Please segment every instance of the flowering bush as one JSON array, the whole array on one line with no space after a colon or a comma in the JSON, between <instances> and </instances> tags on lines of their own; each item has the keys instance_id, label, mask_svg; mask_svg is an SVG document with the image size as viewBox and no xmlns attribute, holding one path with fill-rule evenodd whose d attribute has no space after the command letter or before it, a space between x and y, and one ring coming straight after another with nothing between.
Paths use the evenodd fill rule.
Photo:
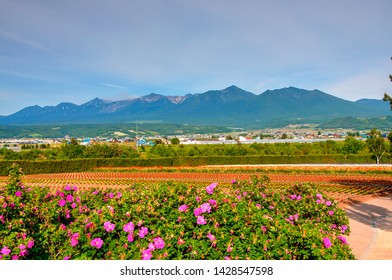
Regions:
<instances>
[{"instance_id":1,"label":"flowering bush","mask_svg":"<svg viewBox=\"0 0 392 280\"><path fill-rule=\"evenodd\" d=\"M52 192L47 188L37 187L28 190L14 177L15 184L9 184L4 190L0 190L0 259L196 259L353 259L354 257L344 236L349 233L348 220L343 210L339 209L336 203L317 190L314 185L297 185L280 192L269 189L267 178L256 178L246 181L233 181L231 185L220 186L216 183L207 186L189 186L179 183L166 182L148 186L142 185L134 185L123 191L98 189L85 192L78 191L77 187L67 186L61 191Z\"/></svg>"}]
</instances>

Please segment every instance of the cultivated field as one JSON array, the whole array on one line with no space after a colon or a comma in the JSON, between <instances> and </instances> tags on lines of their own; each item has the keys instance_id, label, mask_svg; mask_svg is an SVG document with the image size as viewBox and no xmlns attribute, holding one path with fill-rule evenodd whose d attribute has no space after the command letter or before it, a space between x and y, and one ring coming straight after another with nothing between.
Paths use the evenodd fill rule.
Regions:
<instances>
[{"instance_id":1,"label":"cultivated field","mask_svg":"<svg viewBox=\"0 0 392 280\"><path fill-rule=\"evenodd\" d=\"M392 194L392 165L261 165L259 166L211 166L189 167L155 167L137 168L133 167L113 168L100 168L91 172L43 174L23 175L22 180L26 187L45 186L58 190L66 185L75 185L81 190L92 188L114 188L123 189L137 183L147 184L165 181L181 182L189 184L205 184L216 182L229 185L234 180L246 180L254 176L267 176L270 180L272 188L282 189L297 183L314 183L321 190L327 193L333 198L341 202L365 196ZM4 186L9 178L3 175L0 179L0 186Z\"/></svg>"}]
</instances>

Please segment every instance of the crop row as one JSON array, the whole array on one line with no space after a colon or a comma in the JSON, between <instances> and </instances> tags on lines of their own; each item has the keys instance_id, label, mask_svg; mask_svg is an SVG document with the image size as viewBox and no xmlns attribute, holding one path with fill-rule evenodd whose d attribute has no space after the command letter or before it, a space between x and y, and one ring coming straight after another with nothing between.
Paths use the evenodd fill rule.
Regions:
<instances>
[{"instance_id":1,"label":"crop row","mask_svg":"<svg viewBox=\"0 0 392 280\"><path fill-rule=\"evenodd\" d=\"M253 174L227 173L183 173L162 172L150 173L142 172L138 173L134 172L81 172L77 173L39 174L27 175L23 176L23 181L26 186L45 186L53 189L57 189L67 185L77 185L81 190L93 187L106 188L124 188L136 183L151 183L167 181L173 181L191 184L202 183L209 183L219 181L223 184L230 184L234 178L237 180L249 180ZM356 196L381 194L392 187L392 177L387 175L373 174L368 175L360 174L351 174L347 175L331 174L277 174L273 173L268 175L273 187L280 189L288 187L293 184L304 182L310 182L318 184L323 190L328 193L336 200L343 201ZM5 185L7 181L7 177L0 177L0 186Z\"/></svg>"}]
</instances>

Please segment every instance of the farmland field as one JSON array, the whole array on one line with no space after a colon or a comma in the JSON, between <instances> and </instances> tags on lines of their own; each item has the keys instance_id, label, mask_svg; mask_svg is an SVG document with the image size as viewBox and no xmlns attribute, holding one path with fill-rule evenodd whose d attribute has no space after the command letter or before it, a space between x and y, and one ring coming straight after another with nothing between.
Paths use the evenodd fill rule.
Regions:
<instances>
[{"instance_id":1,"label":"farmland field","mask_svg":"<svg viewBox=\"0 0 392 280\"><path fill-rule=\"evenodd\" d=\"M156 167L147 167L99 168L95 171L87 172L40 174L25 175L21 178L25 186L46 186L57 190L67 185L75 185L82 190L90 188L115 188L122 189L137 183L148 184L165 181L180 182L190 184L205 184L216 182L229 184L234 180L244 180L249 179L253 176L267 176L270 180L272 188L282 189L297 183L314 183L319 188L340 202L368 195L384 195L392 192L392 165L267 165L262 166L209 166L172 168ZM7 182L7 176L0 176L0 186L4 186Z\"/></svg>"}]
</instances>

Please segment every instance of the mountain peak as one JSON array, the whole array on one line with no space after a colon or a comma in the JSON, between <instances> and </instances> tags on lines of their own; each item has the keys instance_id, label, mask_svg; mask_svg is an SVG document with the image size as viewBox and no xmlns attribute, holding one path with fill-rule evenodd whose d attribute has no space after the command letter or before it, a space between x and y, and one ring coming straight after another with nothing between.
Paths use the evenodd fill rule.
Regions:
<instances>
[{"instance_id":1,"label":"mountain peak","mask_svg":"<svg viewBox=\"0 0 392 280\"><path fill-rule=\"evenodd\" d=\"M232 85L222 90L223 91L229 91L242 90L242 89L234 85Z\"/></svg>"},{"instance_id":2,"label":"mountain peak","mask_svg":"<svg viewBox=\"0 0 392 280\"><path fill-rule=\"evenodd\" d=\"M145 96L142 96L140 99L147 102L154 102L164 98L166 98L162 95L154 93L151 93Z\"/></svg>"}]
</instances>

